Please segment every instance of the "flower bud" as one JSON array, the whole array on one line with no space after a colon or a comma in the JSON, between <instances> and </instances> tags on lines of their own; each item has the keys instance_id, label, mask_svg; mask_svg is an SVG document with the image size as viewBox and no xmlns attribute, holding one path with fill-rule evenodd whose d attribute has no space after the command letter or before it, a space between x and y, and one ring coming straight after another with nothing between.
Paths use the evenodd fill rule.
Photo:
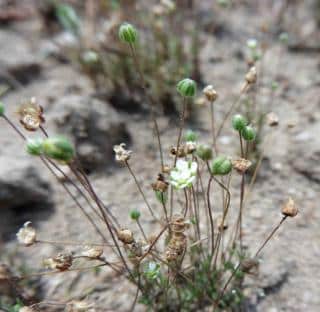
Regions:
<instances>
[{"instance_id":1,"label":"flower bud","mask_svg":"<svg viewBox=\"0 0 320 312\"><path fill-rule=\"evenodd\" d=\"M232 125L235 130L240 131L245 127L248 123L246 119L243 115L239 114L237 114L233 116L232 121Z\"/></svg>"},{"instance_id":2,"label":"flower bud","mask_svg":"<svg viewBox=\"0 0 320 312\"><path fill-rule=\"evenodd\" d=\"M211 173L214 175L225 175L229 173L232 169L232 164L230 160L224 156L219 156L214 159L211 164Z\"/></svg>"},{"instance_id":3,"label":"flower bud","mask_svg":"<svg viewBox=\"0 0 320 312\"><path fill-rule=\"evenodd\" d=\"M130 44L134 44L136 42L138 34L136 28L131 24L126 22L122 24L119 29L119 37L122 42Z\"/></svg>"},{"instance_id":4,"label":"flower bud","mask_svg":"<svg viewBox=\"0 0 320 312\"><path fill-rule=\"evenodd\" d=\"M99 56L96 52L92 50L88 50L83 53L81 57L81 61L86 65L91 66L97 64L99 61Z\"/></svg>"},{"instance_id":5,"label":"flower bud","mask_svg":"<svg viewBox=\"0 0 320 312\"><path fill-rule=\"evenodd\" d=\"M36 138L38 139L28 139L26 146L26 149L29 154L34 156L38 156L42 154L42 148L43 140L40 138Z\"/></svg>"},{"instance_id":6,"label":"flower bud","mask_svg":"<svg viewBox=\"0 0 320 312\"><path fill-rule=\"evenodd\" d=\"M247 47L252 50L255 50L257 47L258 43L256 39L254 38L250 38L252 39L248 39L247 42Z\"/></svg>"},{"instance_id":7,"label":"flower bud","mask_svg":"<svg viewBox=\"0 0 320 312\"><path fill-rule=\"evenodd\" d=\"M294 200L291 198L289 198L287 202L283 205L282 209L282 213L284 216L291 217L295 217L298 213L298 209L296 205L295 204Z\"/></svg>"},{"instance_id":8,"label":"flower bud","mask_svg":"<svg viewBox=\"0 0 320 312\"><path fill-rule=\"evenodd\" d=\"M289 38L288 33L284 32L283 32L279 35L279 39L281 43L285 45L288 44L288 40Z\"/></svg>"},{"instance_id":9,"label":"flower bud","mask_svg":"<svg viewBox=\"0 0 320 312\"><path fill-rule=\"evenodd\" d=\"M198 135L193 131L191 130L187 130L186 134L185 135L185 140L188 142L194 142L198 139Z\"/></svg>"},{"instance_id":10,"label":"flower bud","mask_svg":"<svg viewBox=\"0 0 320 312\"><path fill-rule=\"evenodd\" d=\"M118 234L118 239L124 243L125 244L130 244L134 242L133 232L128 229L122 229L120 230L119 230L117 234Z\"/></svg>"},{"instance_id":11,"label":"flower bud","mask_svg":"<svg viewBox=\"0 0 320 312\"><path fill-rule=\"evenodd\" d=\"M26 246L30 246L34 244L36 241L36 230L31 226L31 222L29 221L24 223L23 227L19 229L18 233L16 234L18 242Z\"/></svg>"},{"instance_id":12,"label":"flower bud","mask_svg":"<svg viewBox=\"0 0 320 312\"><path fill-rule=\"evenodd\" d=\"M4 105L0 100L0 117L3 116L5 111Z\"/></svg>"},{"instance_id":13,"label":"flower bud","mask_svg":"<svg viewBox=\"0 0 320 312\"><path fill-rule=\"evenodd\" d=\"M130 217L131 219L136 221L137 220L139 219L141 214L140 213L139 211L134 209L135 210L131 210L130 213Z\"/></svg>"},{"instance_id":14,"label":"flower bud","mask_svg":"<svg viewBox=\"0 0 320 312\"><path fill-rule=\"evenodd\" d=\"M218 95L216 91L213 87L212 85L210 85L206 86L203 90L203 93L206 97L208 101L213 102L218 98Z\"/></svg>"},{"instance_id":15,"label":"flower bud","mask_svg":"<svg viewBox=\"0 0 320 312\"><path fill-rule=\"evenodd\" d=\"M47 157L60 161L67 163L71 161L74 157L75 154L74 149L70 141L63 137L58 136L56 137L48 138L43 141L42 146L43 152Z\"/></svg>"},{"instance_id":16,"label":"flower bud","mask_svg":"<svg viewBox=\"0 0 320 312\"><path fill-rule=\"evenodd\" d=\"M182 80L177 84L177 90L180 95L184 97L191 97L195 96L197 87L195 81L191 79L187 78L186 78Z\"/></svg>"},{"instance_id":17,"label":"flower bud","mask_svg":"<svg viewBox=\"0 0 320 312\"><path fill-rule=\"evenodd\" d=\"M202 144L197 147L196 153L198 157L205 161L210 160L212 157L212 148L210 146L205 144Z\"/></svg>"},{"instance_id":18,"label":"flower bud","mask_svg":"<svg viewBox=\"0 0 320 312\"><path fill-rule=\"evenodd\" d=\"M241 134L244 139L244 140L249 141L250 141L254 140L256 136L256 132L254 128L252 126L248 125L249 126L246 126L242 129Z\"/></svg>"}]
</instances>

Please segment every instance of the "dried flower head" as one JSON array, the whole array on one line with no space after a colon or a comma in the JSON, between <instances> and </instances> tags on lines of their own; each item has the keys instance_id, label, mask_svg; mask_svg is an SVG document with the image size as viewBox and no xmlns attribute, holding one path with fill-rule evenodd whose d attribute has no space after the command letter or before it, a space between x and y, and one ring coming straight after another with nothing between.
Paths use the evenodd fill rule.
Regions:
<instances>
[{"instance_id":1,"label":"dried flower head","mask_svg":"<svg viewBox=\"0 0 320 312\"><path fill-rule=\"evenodd\" d=\"M162 171L164 174L168 174L172 171L171 170L170 166L166 165L164 165L162 169Z\"/></svg>"},{"instance_id":2,"label":"dried flower head","mask_svg":"<svg viewBox=\"0 0 320 312\"><path fill-rule=\"evenodd\" d=\"M187 229L190 227L190 222L186 221L183 217L179 215L174 215L171 222L171 231L174 233L182 233Z\"/></svg>"},{"instance_id":3,"label":"dried flower head","mask_svg":"<svg viewBox=\"0 0 320 312\"><path fill-rule=\"evenodd\" d=\"M16 235L19 243L20 243L26 246L30 246L34 244L36 241L36 230L31 226L31 222L29 221L25 223L24 223L23 227L19 229L18 233Z\"/></svg>"},{"instance_id":4,"label":"dried flower head","mask_svg":"<svg viewBox=\"0 0 320 312\"><path fill-rule=\"evenodd\" d=\"M118 230L117 235L118 235L118 239L125 244L130 244L134 242L133 232L128 229L120 229L122 230Z\"/></svg>"},{"instance_id":5,"label":"dried flower head","mask_svg":"<svg viewBox=\"0 0 320 312\"><path fill-rule=\"evenodd\" d=\"M206 86L203 90L203 93L206 97L208 101L213 102L218 98L218 94L216 90L214 89L212 85L210 85Z\"/></svg>"},{"instance_id":6,"label":"dried flower head","mask_svg":"<svg viewBox=\"0 0 320 312\"><path fill-rule=\"evenodd\" d=\"M181 158L186 156L187 155L186 150L184 145L180 145L178 148L178 151L176 147L172 146L170 150L170 153L172 156L176 156Z\"/></svg>"},{"instance_id":7,"label":"dried flower head","mask_svg":"<svg viewBox=\"0 0 320 312\"><path fill-rule=\"evenodd\" d=\"M117 162L123 163L127 162L130 158L132 153L132 151L128 150L125 149L126 144L124 143L120 143L122 144L116 145L113 148L113 149L115 153L115 158Z\"/></svg>"},{"instance_id":8,"label":"dried flower head","mask_svg":"<svg viewBox=\"0 0 320 312\"><path fill-rule=\"evenodd\" d=\"M228 224L226 221L227 220L223 220L223 216L220 212L216 217L215 220L215 224L216 222L217 227L220 232L223 231L227 230L229 225Z\"/></svg>"},{"instance_id":9,"label":"dried flower head","mask_svg":"<svg viewBox=\"0 0 320 312\"><path fill-rule=\"evenodd\" d=\"M257 80L257 71L255 66L252 66L249 70L245 77L246 82L249 84L254 84Z\"/></svg>"},{"instance_id":10,"label":"dried flower head","mask_svg":"<svg viewBox=\"0 0 320 312\"><path fill-rule=\"evenodd\" d=\"M252 163L252 162L248 160L243 158L238 158L240 159L233 160L232 163L233 168L239 172L240 173L244 173L251 167Z\"/></svg>"},{"instance_id":11,"label":"dried flower head","mask_svg":"<svg viewBox=\"0 0 320 312\"><path fill-rule=\"evenodd\" d=\"M69 269L72 265L73 261L73 256L70 254L58 254L57 257L45 259L44 262L45 267L46 267L53 270L65 271Z\"/></svg>"},{"instance_id":12,"label":"dried flower head","mask_svg":"<svg viewBox=\"0 0 320 312\"><path fill-rule=\"evenodd\" d=\"M195 179L197 171L197 164L196 162L181 160L183 159L178 159L176 166L171 172L170 175L170 183L177 189L182 189L186 187L191 187Z\"/></svg>"},{"instance_id":13,"label":"dried flower head","mask_svg":"<svg viewBox=\"0 0 320 312\"><path fill-rule=\"evenodd\" d=\"M267 114L267 122L270 127L273 127L278 126L279 122L279 117L273 112L271 112Z\"/></svg>"},{"instance_id":14,"label":"dried flower head","mask_svg":"<svg viewBox=\"0 0 320 312\"><path fill-rule=\"evenodd\" d=\"M282 209L282 213L284 216L291 217L295 217L298 213L298 209L293 199L291 198L290 197L284 205L283 205Z\"/></svg>"},{"instance_id":15,"label":"dried flower head","mask_svg":"<svg viewBox=\"0 0 320 312\"><path fill-rule=\"evenodd\" d=\"M242 260L240 268L242 272L244 272L248 274L252 274L256 275L258 272L259 266L259 262L257 259L253 258L247 258L247 259Z\"/></svg>"},{"instance_id":16,"label":"dried flower head","mask_svg":"<svg viewBox=\"0 0 320 312\"><path fill-rule=\"evenodd\" d=\"M20 308L19 311L20 312L34 312L37 311L32 308L27 306L24 306Z\"/></svg>"},{"instance_id":17,"label":"dried flower head","mask_svg":"<svg viewBox=\"0 0 320 312\"><path fill-rule=\"evenodd\" d=\"M43 108L39 105L37 103L35 98L34 97L28 102L23 104L19 107L18 112L20 118L20 122L24 127L26 130L31 131L36 131L45 121L43 114Z\"/></svg>"},{"instance_id":18,"label":"dried flower head","mask_svg":"<svg viewBox=\"0 0 320 312\"><path fill-rule=\"evenodd\" d=\"M82 256L87 257L91 259L98 259L102 256L103 252L103 248L98 246L85 246L81 254Z\"/></svg>"},{"instance_id":19,"label":"dried flower head","mask_svg":"<svg viewBox=\"0 0 320 312\"><path fill-rule=\"evenodd\" d=\"M166 182L164 177L161 173L159 174L158 175L157 179L155 183L152 183L152 187L154 191L166 192L166 191L168 187L168 182Z\"/></svg>"},{"instance_id":20,"label":"dried flower head","mask_svg":"<svg viewBox=\"0 0 320 312\"><path fill-rule=\"evenodd\" d=\"M89 304L88 302L84 301L73 300L67 304L66 307L66 312L94 312L95 310L93 309L94 305L93 303Z\"/></svg>"},{"instance_id":21,"label":"dried flower head","mask_svg":"<svg viewBox=\"0 0 320 312\"><path fill-rule=\"evenodd\" d=\"M185 144L185 150L186 154L191 154L196 151L197 147L197 143L193 141L187 141Z\"/></svg>"}]
</instances>

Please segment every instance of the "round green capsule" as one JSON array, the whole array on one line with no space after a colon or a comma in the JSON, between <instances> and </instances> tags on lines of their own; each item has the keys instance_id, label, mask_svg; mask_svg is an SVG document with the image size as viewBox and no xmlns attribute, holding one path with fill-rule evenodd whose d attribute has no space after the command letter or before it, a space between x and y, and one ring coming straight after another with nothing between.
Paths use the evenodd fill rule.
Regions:
<instances>
[{"instance_id":1,"label":"round green capsule","mask_svg":"<svg viewBox=\"0 0 320 312\"><path fill-rule=\"evenodd\" d=\"M198 146L196 151L196 155L200 158L205 161L210 160L212 157L212 149L209 145L203 144L202 144Z\"/></svg>"},{"instance_id":2,"label":"round green capsule","mask_svg":"<svg viewBox=\"0 0 320 312\"><path fill-rule=\"evenodd\" d=\"M177 90L180 95L184 97L191 97L195 96L197 88L196 83L194 80L187 78L184 79L177 83Z\"/></svg>"},{"instance_id":3,"label":"round green capsule","mask_svg":"<svg viewBox=\"0 0 320 312\"><path fill-rule=\"evenodd\" d=\"M136 42L138 35L136 28L131 24L126 22L122 24L119 29L119 37L121 41L126 43L133 44Z\"/></svg>"},{"instance_id":4,"label":"round green capsule","mask_svg":"<svg viewBox=\"0 0 320 312\"><path fill-rule=\"evenodd\" d=\"M249 126L246 126L242 129L241 134L244 139L244 140L249 141L250 141L254 140L256 136L256 132L254 128L252 126L248 125Z\"/></svg>"},{"instance_id":5,"label":"round green capsule","mask_svg":"<svg viewBox=\"0 0 320 312\"><path fill-rule=\"evenodd\" d=\"M245 127L248 123L246 119L243 115L239 114L237 114L233 116L232 121L232 125L235 130L240 131Z\"/></svg>"},{"instance_id":6,"label":"round green capsule","mask_svg":"<svg viewBox=\"0 0 320 312\"><path fill-rule=\"evenodd\" d=\"M198 139L198 135L193 131L192 130L188 130L185 135L185 140L188 142L194 142Z\"/></svg>"},{"instance_id":7,"label":"round green capsule","mask_svg":"<svg viewBox=\"0 0 320 312\"><path fill-rule=\"evenodd\" d=\"M54 137L45 139L42 144L43 153L48 157L53 159L67 163L71 161L74 158L75 154L73 146L70 142L70 141L63 137L57 136L59 137Z\"/></svg>"},{"instance_id":8,"label":"round green capsule","mask_svg":"<svg viewBox=\"0 0 320 312\"><path fill-rule=\"evenodd\" d=\"M211 169L211 173L214 175L225 175L229 173L232 169L232 164L230 160L227 157L223 156L218 156L212 161L210 169Z\"/></svg>"},{"instance_id":9,"label":"round green capsule","mask_svg":"<svg viewBox=\"0 0 320 312\"><path fill-rule=\"evenodd\" d=\"M0 116L3 116L5 111L4 105L0 100Z\"/></svg>"},{"instance_id":10,"label":"round green capsule","mask_svg":"<svg viewBox=\"0 0 320 312\"><path fill-rule=\"evenodd\" d=\"M42 148L43 140L40 138L36 138L38 139L28 139L26 146L26 150L29 154L34 156L38 156L42 154Z\"/></svg>"},{"instance_id":11,"label":"round green capsule","mask_svg":"<svg viewBox=\"0 0 320 312\"><path fill-rule=\"evenodd\" d=\"M133 220L137 220L139 219L141 214L140 213L138 210L134 209L135 210L131 210L130 213L130 218Z\"/></svg>"}]
</instances>

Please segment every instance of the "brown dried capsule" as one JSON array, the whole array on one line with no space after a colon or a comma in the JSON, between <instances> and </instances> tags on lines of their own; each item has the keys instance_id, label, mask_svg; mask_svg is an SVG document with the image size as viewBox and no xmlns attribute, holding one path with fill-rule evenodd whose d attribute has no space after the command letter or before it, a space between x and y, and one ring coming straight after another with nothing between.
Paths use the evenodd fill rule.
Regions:
<instances>
[{"instance_id":1,"label":"brown dried capsule","mask_svg":"<svg viewBox=\"0 0 320 312\"><path fill-rule=\"evenodd\" d=\"M242 158L235 160L232 161L232 165L234 169L235 169L240 173L244 173L251 167L252 163L252 162L246 159Z\"/></svg>"},{"instance_id":2,"label":"brown dried capsule","mask_svg":"<svg viewBox=\"0 0 320 312\"><path fill-rule=\"evenodd\" d=\"M248 274L257 274L258 272L259 265L259 261L257 259L251 258L247 258L249 259L245 259L241 262L240 269L240 270Z\"/></svg>"},{"instance_id":3,"label":"brown dried capsule","mask_svg":"<svg viewBox=\"0 0 320 312\"><path fill-rule=\"evenodd\" d=\"M245 77L245 79L248 84L254 84L257 80L257 71L255 66L252 66L247 73Z\"/></svg>"},{"instance_id":4,"label":"brown dried capsule","mask_svg":"<svg viewBox=\"0 0 320 312\"><path fill-rule=\"evenodd\" d=\"M210 85L206 86L203 90L203 93L206 97L208 101L213 102L218 98L218 94L215 89L214 89L212 85Z\"/></svg>"},{"instance_id":5,"label":"brown dried capsule","mask_svg":"<svg viewBox=\"0 0 320 312\"><path fill-rule=\"evenodd\" d=\"M279 118L278 117L274 112L269 112L271 113L267 114L267 122L270 127L273 127L278 126L279 122Z\"/></svg>"},{"instance_id":6,"label":"brown dried capsule","mask_svg":"<svg viewBox=\"0 0 320 312\"><path fill-rule=\"evenodd\" d=\"M58 254L58 256L53 258L49 258L45 260L44 261L44 265L49 268L51 269L55 269L61 271L65 271L69 269L72 265L73 261L73 256L70 254Z\"/></svg>"},{"instance_id":7,"label":"brown dried capsule","mask_svg":"<svg viewBox=\"0 0 320 312\"><path fill-rule=\"evenodd\" d=\"M290 197L284 205L283 204L282 210L282 214L287 217L295 217L298 213L298 209L296 205L295 204L294 200L291 198Z\"/></svg>"},{"instance_id":8,"label":"brown dried capsule","mask_svg":"<svg viewBox=\"0 0 320 312\"><path fill-rule=\"evenodd\" d=\"M184 145L180 145L178 149L178 154L177 152L177 148L175 147L171 147L170 152L170 153L172 156L176 156L181 158L187 156L186 149L185 151L185 147Z\"/></svg>"},{"instance_id":9,"label":"brown dried capsule","mask_svg":"<svg viewBox=\"0 0 320 312\"><path fill-rule=\"evenodd\" d=\"M31 131L36 131L45 121L43 114L43 108L39 105L37 103L35 98L30 98L32 99L28 102L20 106L17 113L18 113L20 118L20 122L24 127L26 130Z\"/></svg>"},{"instance_id":10,"label":"brown dried capsule","mask_svg":"<svg viewBox=\"0 0 320 312\"><path fill-rule=\"evenodd\" d=\"M168 182L166 182L164 176L160 173L159 175L158 173L158 177L156 181L156 182L151 184L154 191L166 192L166 191L168 187Z\"/></svg>"},{"instance_id":11,"label":"brown dried capsule","mask_svg":"<svg viewBox=\"0 0 320 312\"><path fill-rule=\"evenodd\" d=\"M118 234L118 239L124 243L125 244L130 244L134 242L133 232L128 229L122 229L120 230L119 230L117 234Z\"/></svg>"}]
</instances>

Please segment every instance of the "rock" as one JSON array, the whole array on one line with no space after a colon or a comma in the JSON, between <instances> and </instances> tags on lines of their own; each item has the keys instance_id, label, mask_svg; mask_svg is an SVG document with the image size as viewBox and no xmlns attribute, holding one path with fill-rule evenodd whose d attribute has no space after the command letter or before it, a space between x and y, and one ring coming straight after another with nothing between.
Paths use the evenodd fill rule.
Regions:
<instances>
[{"instance_id":1,"label":"rock","mask_svg":"<svg viewBox=\"0 0 320 312\"><path fill-rule=\"evenodd\" d=\"M114 108L104 102L94 99L77 95L69 95L61 98L55 104L51 116L63 133L73 137L81 163L86 171L91 172L114 162L113 145L121 143L128 143L130 140L130 135L123 120Z\"/></svg>"},{"instance_id":2,"label":"rock","mask_svg":"<svg viewBox=\"0 0 320 312\"><path fill-rule=\"evenodd\" d=\"M30 220L35 221L37 218L46 217L52 208L52 192L49 184L39 173L38 168L33 165L29 162L22 159L2 155L0 158L0 240L2 236L5 239L15 234L13 230L18 228L26 221Z\"/></svg>"},{"instance_id":3,"label":"rock","mask_svg":"<svg viewBox=\"0 0 320 312\"><path fill-rule=\"evenodd\" d=\"M32 81L40 76L41 72L41 67L39 58L33 53L30 46L30 42L22 37L18 36L15 32L6 31L0 31L0 42L5 42L6 44L2 45L1 50L1 56L0 69L1 67L0 81L4 82L14 88L21 85L26 85Z\"/></svg>"}]
</instances>

